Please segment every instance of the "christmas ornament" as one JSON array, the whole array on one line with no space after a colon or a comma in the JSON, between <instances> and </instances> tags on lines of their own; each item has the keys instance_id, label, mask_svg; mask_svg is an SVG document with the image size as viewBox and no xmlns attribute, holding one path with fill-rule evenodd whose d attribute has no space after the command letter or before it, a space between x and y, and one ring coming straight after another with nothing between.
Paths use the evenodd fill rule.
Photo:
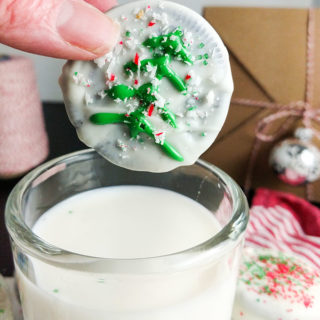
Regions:
<instances>
[{"instance_id":1,"label":"christmas ornament","mask_svg":"<svg viewBox=\"0 0 320 320\"><path fill-rule=\"evenodd\" d=\"M277 144L273 149L270 156L269 162L273 170L282 181L291 185L297 186L311 182L313 182L320 177L320 151L311 141L313 134L312 130L308 128L298 128L295 132L295 138L287 139Z\"/></svg>"}]
</instances>

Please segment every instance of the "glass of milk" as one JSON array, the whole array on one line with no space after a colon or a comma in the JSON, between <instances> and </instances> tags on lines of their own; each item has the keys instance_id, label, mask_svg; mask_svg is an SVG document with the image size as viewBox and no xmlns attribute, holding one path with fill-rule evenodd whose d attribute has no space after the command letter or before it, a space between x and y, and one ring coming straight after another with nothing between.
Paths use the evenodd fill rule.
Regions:
<instances>
[{"instance_id":1,"label":"glass of milk","mask_svg":"<svg viewBox=\"0 0 320 320\"><path fill-rule=\"evenodd\" d=\"M85 150L64 156L46 163L28 174L15 187L8 200L6 210L6 223L11 239L19 291L25 320L230 320L235 290L238 264L248 218L248 208L245 196L235 182L219 169L203 161L198 161L194 166L182 167L170 172L160 174L131 171L112 165L92 150Z\"/></svg>"}]
</instances>

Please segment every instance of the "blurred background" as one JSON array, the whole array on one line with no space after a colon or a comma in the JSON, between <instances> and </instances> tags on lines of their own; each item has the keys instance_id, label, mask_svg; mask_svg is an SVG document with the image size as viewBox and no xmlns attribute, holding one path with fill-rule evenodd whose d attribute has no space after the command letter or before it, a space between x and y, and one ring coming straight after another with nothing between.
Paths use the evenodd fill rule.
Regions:
<instances>
[{"instance_id":1,"label":"blurred background","mask_svg":"<svg viewBox=\"0 0 320 320\"><path fill-rule=\"evenodd\" d=\"M51 102L58 102L62 101L62 97L60 89L58 85L58 80L64 60L49 58L25 53L0 44L0 54L8 54L12 55L14 54L25 55L29 57L33 60L35 66L39 91L40 91L40 96L42 101ZM201 14L205 6L245 6L268 7L287 7L306 8L311 6L316 7L320 7L320 0L178 0L174 1L189 7L197 12ZM118 0L120 5L131 1L129 0Z\"/></svg>"}]
</instances>

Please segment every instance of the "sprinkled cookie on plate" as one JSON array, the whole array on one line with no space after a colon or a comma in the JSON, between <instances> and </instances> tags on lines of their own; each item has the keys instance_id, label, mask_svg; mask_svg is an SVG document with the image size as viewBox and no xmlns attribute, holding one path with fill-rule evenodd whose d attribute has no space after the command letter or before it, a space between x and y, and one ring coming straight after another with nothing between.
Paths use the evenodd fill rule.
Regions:
<instances>
[{"instance_id":1,"label":"sprinkled cookie on plate","mask_svg":"<svg viewBox=\"0 0 320 320\"><path fill-rule=\"evenodd\" d=\"M243 260L241 265L233 313L233 320L320 320L320 272L316 270L306 262L302 261L291 254L286 254L267 249L261 249L245 248L243 256Z\"/></svg>"},{"instance_id":2,"label":"sprinkled cookie on plate","mask_svg":"<svg viewBox=\"0 0 320 320\"><path fill-rule=\"evenodd\" d=\"M97 150L100 154L113 163L126 168L140 171L163 172L171 170L179 166L192 164L212 143L221 129L227 114L233 87L228 55L227 51L218 35L204 19L192 10L172 2L163 1L138 1L114 8L106 14L118 21L121 27L121 37L113 51L94 61L70 61L64 66L62 76L60 81L69 118L76 129L79 137L84 143Z\"/></svg>"}]
</instances>

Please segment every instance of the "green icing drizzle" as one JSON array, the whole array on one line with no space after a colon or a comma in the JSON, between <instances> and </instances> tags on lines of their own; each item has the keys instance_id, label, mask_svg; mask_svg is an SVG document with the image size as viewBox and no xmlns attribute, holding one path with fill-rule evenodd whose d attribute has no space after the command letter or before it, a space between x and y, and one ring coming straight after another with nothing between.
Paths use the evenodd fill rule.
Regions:
<instances>
[{"instance_id":1,"label":"green icing drizzle","mask_svg":"<svg viewBox=\"0 0 320 320\"><path fill-rule=\"evenodd\" d=\"M136 89L122 84L113 86L110 90L106 90L106 93L113 99L119 99L125 101L128 99L136 97L141 100L141 106L145 109L149 107L152 103L156 101L156 97L154 95L155 92L158 92L158 87L154 87L151 83L147 83ZM158 107L156 108L162 112L160 114L163 120L168 122L172 127L177 128L176 117L173 112L168 109L166 105L162 107Z\"/></svg>"},{"instance_id":2,"label":"green icing drizzle","mask_svg":"<svg viewBox=\"0 0 320 320\"><path fill-rule=\"evenodd\" d=\"M149 64L154 67L157 67L156 74L156 78L160 80L164 77L167 77L170 82L175 86L177 90L182 91L186 91L187 87L183 79L178 76L170 66L171 57L167 54L163 56L158 56L151 59L147 59L141 60L140 69L141 71L146 72L147 70L147 65ZM131 61L124 65L124 71L128 74L132 71L133 72L137 72L139 66L132 61Z\"/></svg>"},{"instance_id":3,"label":"green icing drizzle","mask_svg":"<svg viewBox=\"0 0 320 320\"><path fill-rule=\"evenodd\" d=\"M168 34L150 38L143 42L143 45L150 48L159 50L163 53L171 55L176 57L184 62L188 64L192 64L193 60L191 55L184 44L182 37L183 37L183 33L181 29L177 28L174 32L168 33Z\"/></svg>"},{"instance_id":4,"label":"green icing drizzle","mask_svg":"<svg viewBox=\"0 0 320 320\"><path fill-rule=\"evenodd\" d=\"M142 60L137 63L136 59L125 64L124 69L125 73L129 74L137 72L139 67L141 72L147 72L149 67L156 67L155 77L160 80L165 76L178 91L185 93L187 89L186 82L174 71L170 65L172 58L180 60L189 65L193 64L193 58L182 41L183 33L179 27L173 32L159 36L149 38L141 44L146 47L155 52L152 58ZM130 99L136 98L140 100L140 107L135 111L130 114L106 113L98 113L94 114L90 117L90 121L97 125L102 125L118 123L126 124L130 130L130 134L132 138L137 138L140 133L144 133L153 138L156 144L155 130L145 115L146 111L150 106L154 107L154 104L157 99L155 95L159 90L159 86L156 86L151 83L147 83L137 88L119 84L114 86L110 89L105 91L109 97L115 100L119 99L123 101ZM168 108L167 104L161 107L156 107L162 119L170 124L173 128L177 128L176 117L174 113ZM182 156L169 142L164 139L159 145L166 154L175 160L180 162L184 161ZM130 37L130 33L128 30L125 35Z\"/></svg>"},{"instance_id":5,"label":"green icing drizzle","mask_svg":"<svg viewBox=\"0 0 320 320\"><path fill-rule=\"evenodd\" d=\"M121 84L119 85L114 86L109 90L104 91L113 99L120 99L123 101L128 100L126 99L132 98L136 95L136 91L134 88L124 85Z\"/></svg>"},{"instance_id":6,"label":"green icing drizzle","mask_svg":"<svg viewBox=\"0 0 320 320\"><path fill-rule=\"evenodd\" d=\"M145 133L151 137L155 140L154 131L155 131L152 125L143 113L142 109L138 109L130 114L104 113L99 113L95 114L90 117L90 121L98 125L102 125L116 123L121 123L125 124L129 127L131 136L132 138L136 138L141 133ZM164 139L163 144L159 144L163 151L169 156L175 160L180 162L184 161L182 155L168 142Z\"/></svg>"}]
</instances>

